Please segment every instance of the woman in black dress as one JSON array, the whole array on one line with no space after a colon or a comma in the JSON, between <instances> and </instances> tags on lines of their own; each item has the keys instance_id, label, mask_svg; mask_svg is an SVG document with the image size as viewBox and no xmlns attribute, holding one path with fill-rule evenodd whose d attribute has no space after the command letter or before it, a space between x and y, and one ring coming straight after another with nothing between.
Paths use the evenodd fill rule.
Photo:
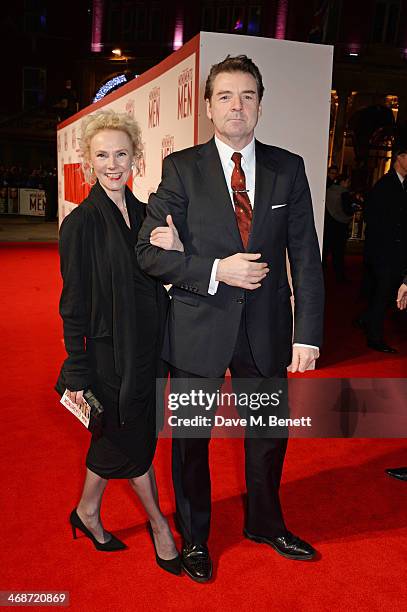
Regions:
<instances>
[{"instance_id":1,"label":"woman in black dress","mask_svg":"<svg viewBox=\"0 0 407 612\"><path fill-rule=\"evenodd\" d=\"M103 435L92 437L86 461L86 478L80 502L69 517L75 537L77 528L90 538L98 550L122 550L126 546L103 528L100 517L102 495L109 478L127 478L141 500L149 517L149 530L154 544L158 565L175 574L180 573L180 561L168 523L160 511L152 461L156 446L155 379L166 375L160 354L168 297L162 285L142 272L138 266L135 251L138 232L145 215L145 205L138 201L126 184L140 150L140 131L137 124L129 116L106 110L90 115L82 121L80 144L83 170L87 181L93 185L88 197L63 220L60 232L60 255L63 286L59 309L63 320L65 346L68 356L62 367L60 379L74 402L82 403L84 390L90 388L104 407ZM170 222L170 227L163 228L157 240L163 249L184 250L174 226Z\"/></svg>"}]
</instances>

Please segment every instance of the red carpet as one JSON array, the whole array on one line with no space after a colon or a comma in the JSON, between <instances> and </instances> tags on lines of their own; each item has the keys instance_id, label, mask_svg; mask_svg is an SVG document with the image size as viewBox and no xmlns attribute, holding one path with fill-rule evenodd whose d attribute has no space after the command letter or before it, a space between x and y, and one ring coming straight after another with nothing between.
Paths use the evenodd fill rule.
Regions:
<instances>
[{"instance_id":1,"label":"red carpet","mask_svg":"<svg viewBox=\"0 0 407 612\"><path fill-rule=\"evenodd\" d=\"M69 591L72 611L192 610L365 611L406 610L407 485L384 475L385 467L407 464L407 440L290 440L282 487L282 497L288 526L315 545L321 555L315 562L303 563L283 559L270 548L243 539L241 495L244 489L241 440L214 440L211 445L213 488L213 522L210 545L215 563L215 580L203 586L165 573L155 565L152 546L144 527L145 515L124 481L109 483L102 510L105 526L127 542L129 550L111 555L95 551L87 539L73 540L67 519L80 494L88 435L59 404L52 388L64 353L57 307L60 284L56 245L0 244L2 282L0 305L2 376L2 438L1 457L2 485L1 590ZM328 285L327 339L317 376L406 376L407 340L391 320L387 339L401 350L396 357L367 352L361 334L348 323L358 311L356 282L344 288ZM169 441L161 440L155 460L163 510L170 515L174 507L170 475ZM357 281L358 260L354 260L352 280Z\"/></svg>"}]
</instances>

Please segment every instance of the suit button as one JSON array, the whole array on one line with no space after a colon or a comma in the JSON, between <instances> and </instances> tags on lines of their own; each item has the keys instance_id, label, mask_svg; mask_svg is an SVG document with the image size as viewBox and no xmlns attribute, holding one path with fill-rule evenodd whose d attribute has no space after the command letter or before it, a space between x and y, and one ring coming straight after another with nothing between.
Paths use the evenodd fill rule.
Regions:
<instances>
[{"instance_id":1,"label":"suit button","mask_svg":"<svg viewBox=\"0 0 407 612\"><path fill-rule=\"evenodd\" d=\"M236 301L237 303L242 304L244 303L244 298L240 297L241 298L237 298Z\"/></svg>"}]
</instances>

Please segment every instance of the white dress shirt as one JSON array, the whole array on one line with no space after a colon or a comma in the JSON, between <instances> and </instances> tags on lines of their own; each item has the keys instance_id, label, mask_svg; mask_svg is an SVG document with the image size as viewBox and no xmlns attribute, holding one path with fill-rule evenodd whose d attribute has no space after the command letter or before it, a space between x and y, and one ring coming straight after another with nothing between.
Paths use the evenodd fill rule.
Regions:
<instances>
[{"instance_id":1,"label":"white dress shirt","mask_svg":"<svg viewBox=\"0 0 407 612\"><path fill-rule=\"evenodd\" d=\"M253 140L240 151L242 156L241 165L246 178L246 187L251 206L254 208L255 191L255 173L256 169L255 150L255 140L253 136ZM223 142L215 135L214 139L220 158L226 182L229 192L233 209L234 203L231 182L232 173L235 165L231 158L235 150ZM216 279L217 270L220 259L215 259L212 269L208 290L209 295L215 295L217 291L219 283ZM298 343L294 343L294 346L300 346L317 349L320 347Z\"/></svg>"},{"instance_id":2,"label":"white dress shirt","mask_svg":"<svg viewBox=\"0 0 407 612\"><path fill-rule=\"evenodd\" d=\"M255 140L253 136L253 140L240 151L242 157L241 162L241 166L244 172L246 179L246 187L251 206L254 207L255 187ZM233 209L234 203L231 182L232 173L235 165L231 157L235 151L233 148L223 142L215 134L215 142L220 158L226 182L229 192ZM208 289L208 293L212 295L216 294L219 282L215 280L219 261L219 259L215 259L213 266Z\"/></svg>"}]
</instances>

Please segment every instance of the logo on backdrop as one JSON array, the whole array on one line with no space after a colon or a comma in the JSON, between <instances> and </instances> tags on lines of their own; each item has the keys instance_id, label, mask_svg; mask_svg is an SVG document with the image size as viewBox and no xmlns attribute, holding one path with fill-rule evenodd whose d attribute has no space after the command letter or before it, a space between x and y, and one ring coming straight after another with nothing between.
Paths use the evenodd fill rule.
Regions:
<instances>
[{"instance_id":1,"label":"logo on backdrop","mask_svg":"<svg viewBox=\"0 0 407 612\"><path fill-rule=\"evenodd\" d=\"M162 154L162 161L163 159L174 151L174 136L170 135L166 135L162 140L162 146L161 150Z\"/></svg>"},{"instance_id":2,"label":"logo on backdrop","mask_svg":"<svg viewBox=\"0 0 407 612\"><path fill-rule=\"evenodd\" d=\"M140 155L137 161L135 176L142 178L145 177L146 171L146 144L144 141L141 145Z\"/></svg>"},{"instance_id":3,"label":"logo on backdrop","mask_svg":"<svg viewBox=\"0 0 407 612\"><path fill-rule=\"evenodd\" d=\"M149 96L149 106L148 127L150 128L159 127L160 109L160 87L155 87L150 91Z\"/></svg>"},{"instance_id":4,"label":"logo on backdrop","mask_svg":"<svg viewBox=\"0 0 407 612\"><path fill-rule=\"evenodd\" d=\"M125 112L132 118L134 118L135 107L135 103L134 98L131 98L127 100L125 107Z\"/></svg>"},{"instance_id":5,"label":"logo on backdrop","mask_svg":"<svg viewBox=\"0 0 407 612\"><path fill-rule=\"evenodd\" d=\"M73 126L72 131L72 149L75 150L76 146L76 128L77 127Z\"/></svg>"},{"instance_id":6,"label":"logo on backdrop","mask_svg":"<svg viewBox=\"0 0 407 612\"><path fill-rule=\"evenodd\" d=\"M178 119L183 119L192 115L192 99L193 77L193 68L189 68L180 73L178 80Z\"/></svg>"},{"instance_id":7,"label":"logo on backdrop","mask_svg":"<svg viewBox=\"0 0 407 612\"><path fill-rule=\"evenodd\" d=\"M64 132L64 150L67 151L68 149L68 133L66 129Z\"/></svg>"},{"instance_id":8,"label":"logo on backdrop","mask_svg":"<svg viewBox=\"0 0 407 612\"><path fill-rule=\"evenodd\" d=\"M58 134L57 142L58 146L58 152L61 152L61 136L62 135Z\"/></svg>"}]
</instances>

